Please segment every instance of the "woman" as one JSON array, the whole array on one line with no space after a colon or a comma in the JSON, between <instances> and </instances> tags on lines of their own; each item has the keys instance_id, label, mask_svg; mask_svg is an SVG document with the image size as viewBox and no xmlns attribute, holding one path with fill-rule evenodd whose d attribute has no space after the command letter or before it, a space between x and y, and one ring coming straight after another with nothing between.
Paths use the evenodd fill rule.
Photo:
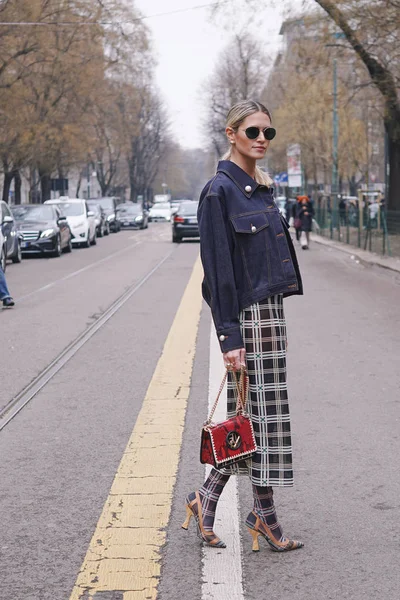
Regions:
<instances>
[{"instance_id":1,"label":"woman","mask_svg":"<svg viewBox=\"0 0 400 600\"><path fill-rule=\"evenodd\" d=\"M271 126L271 113L261 104L251 100L234 105L227 116L226 134L230 144L230 150L219 163L216 175L205 187L201 195L198 214L202 262L204 267L203 296L211 308L225 365L236 371L247 365L250 385L250 395L247 407L253 424L258 450L251 459L220 470L213 469L201 488L186 497L187 518L183 526L186 530L191 517L195 517L201 538L209 545L220 548L226 546L213 531L216 505L230 474L247 474L253 485L254 507L246 522L253 539L253 550L258 551L258 535L263 536L274 551L285 551L300 548L303 543L286 539L278 522L273 501L273 486L293 486L290 426L286 381L286 329L283 308L283 297L302 293L302 284L294 249L286 223L273 200L272 180L256 165L256 161L263 158L276 132ZM236 399L232 372L228 376L228 417L235 415Z\"/></svg>"},{"instance_id":2,"label":"woman","mask_svg":"<svg viewBox=\"0 0 400 600\"><path fill-rule=\"evenodd\" d=\"M313 204L308 196L305 195L297 197L296 214L295 225L298 219L300 226L300 232L305 232L306 238L306 244L302 244L302 249L308 249L310 242L310 233L312 229L312 221L314 214L314 209ZM299 239L297 236L297 228L296 231L296 238Z\"/></svg>"}]
</instances>

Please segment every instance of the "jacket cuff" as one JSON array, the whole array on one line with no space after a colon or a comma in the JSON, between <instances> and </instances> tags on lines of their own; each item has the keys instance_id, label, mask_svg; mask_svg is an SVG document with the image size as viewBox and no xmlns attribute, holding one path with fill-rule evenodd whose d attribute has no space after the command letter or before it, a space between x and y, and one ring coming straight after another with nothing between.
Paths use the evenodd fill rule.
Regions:
<instances>
[{"instance_id":1,"label":"jacket cuff","mask_svg":"<svg viewBox=\"0 0 400 600\"><path fill-rule=\"evenodd\" d=\"M236 328L217 332L218 339L220 344L221 351L226 352L237 349L244 348L244 345L240 329L240 327Z\"/></svg>"}]
</instances>

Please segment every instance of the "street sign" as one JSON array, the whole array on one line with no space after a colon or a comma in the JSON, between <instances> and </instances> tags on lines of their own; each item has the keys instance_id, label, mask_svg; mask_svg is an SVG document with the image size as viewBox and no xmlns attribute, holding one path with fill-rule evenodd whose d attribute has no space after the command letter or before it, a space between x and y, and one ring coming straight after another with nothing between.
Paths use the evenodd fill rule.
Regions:
<instances>
[{"instance_id":1,"label":"street sign","mask_svg":"<svg viewBox=\"0 0 400 600\"><path fill-rule=\"evenodd\" d=\"M302 187L302 180L301 157L301 148L300 144L292 144L287 147L288 178L289 187Z\"/></svg>"}]
</instances>

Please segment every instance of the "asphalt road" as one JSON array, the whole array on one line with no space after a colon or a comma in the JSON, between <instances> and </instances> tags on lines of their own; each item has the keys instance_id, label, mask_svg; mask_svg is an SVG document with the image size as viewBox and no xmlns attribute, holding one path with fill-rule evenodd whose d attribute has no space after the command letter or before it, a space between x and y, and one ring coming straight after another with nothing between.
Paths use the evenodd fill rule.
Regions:
<instances>
[{"instance_id":1,"label":"asphalt road","mask_svg":"<svg viewBox=\"0 0 400 600\"><path fill-rule=\"evenodd\" d=\"M159 550L161 565L158 599L241 598L259 600L271 595L276 600L308 600L397 598L400 581L398 568L399 542L400 485L398 476L400 391L400 315L398 309L400 283L394 275L364 267L340 253L315 244L299 255L306 295L286 300L289 341L288 367L295 464L295 488L276 491L277 510L286 533L306 542L303 550L278 556L263 546L259 555L251 552L250 539L242 526L234 534L241 537L242 592L220 587L217 572L213 593L204 591L204 562L214 550L204 552L193 530L182 531L184 495L200 485L205 471L198 461L199 430L207 411L210 358L210 314L204 304L197 333L196 351L179 462L165 542ZM5 405L127 290L140 286L107 322L0 433L0 600L68 600L154 373L199 251L197 242L171 245L169 225L151 224L147 231L123 232L100 241L96 247L76 251L59 259L30 259L7 269L7 281L17 303L15 310L0 312L1 350L1 406ZM95 600L154 598L144 590L126 593L108 588L92 595ZM240 518L243 522L252 505L250 482L241 477L238 484Z\"/></svg>"}]
</instances>

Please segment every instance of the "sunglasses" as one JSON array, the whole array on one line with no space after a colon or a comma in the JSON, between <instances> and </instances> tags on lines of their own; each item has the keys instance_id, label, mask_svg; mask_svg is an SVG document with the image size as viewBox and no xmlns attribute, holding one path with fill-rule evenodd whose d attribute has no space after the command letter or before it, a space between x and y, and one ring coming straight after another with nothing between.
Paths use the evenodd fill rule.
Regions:
<instances>
[{"instance_id":1,"label":"sunglasses","mask_svg":"<svg viewBox=\"0 0 400 600\"><path fill-rule=\"evenodd\" d=\"M244 131L247 137L247 138L252 140L257 139L260 133L260 128L253 126L245 129ZM273 140L276 135L276 129L275 129L271 127L268 127L262 130L265 139L268 140Z\"/></svg>"}]
</instances>

